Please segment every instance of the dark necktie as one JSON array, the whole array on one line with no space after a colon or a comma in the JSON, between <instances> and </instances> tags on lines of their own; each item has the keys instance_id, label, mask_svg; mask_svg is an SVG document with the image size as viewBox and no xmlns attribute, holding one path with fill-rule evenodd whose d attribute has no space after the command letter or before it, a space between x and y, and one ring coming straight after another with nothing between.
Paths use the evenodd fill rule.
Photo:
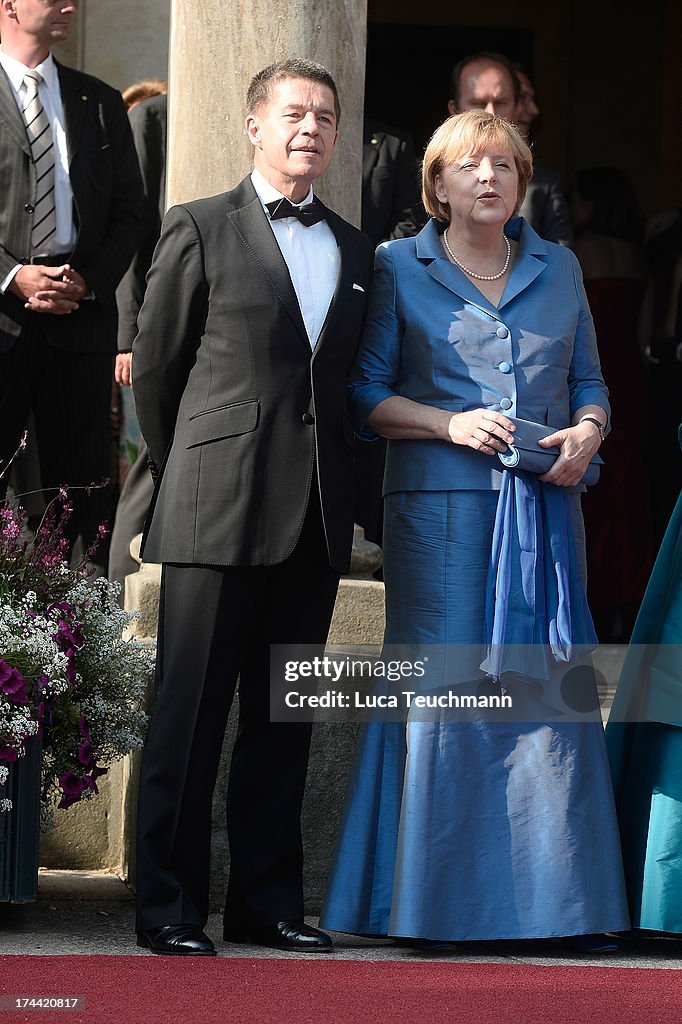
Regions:
<instances>
[{"instance_id":1,"label":"dark necktie","mask_svg":"<svg viewBox=\"0 0 682 1024\"><path fill-rule=\"evenodd\" d=\"M265 205L271 220L293 217L297 219L305 226L311 226L325 219L325 210L315 197L311 203L301 206L293 205L286 197Z\"/></svg>"}]
</instances>

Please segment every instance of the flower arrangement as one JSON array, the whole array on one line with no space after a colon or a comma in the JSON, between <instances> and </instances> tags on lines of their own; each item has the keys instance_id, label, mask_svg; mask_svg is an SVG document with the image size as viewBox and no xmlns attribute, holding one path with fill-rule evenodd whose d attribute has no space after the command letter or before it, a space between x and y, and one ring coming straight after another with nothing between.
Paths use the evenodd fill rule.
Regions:
<instances>
[{"instance_id":1,"label":"flower arrangement","mask_svg":"<svg viewBox=\"0 0 682 1024\"><path fill-rule=\"evenodd\" d=\"M72 510L65 487L49 505L35 536L27 535L25 510L0 504L0 812L12 806L1 790L9 775L9 765L23 756L27 742L37 736L42 745L41 801L48 816L54 798L62 809L98 792L97 779L107 771L107 764L142 744L146 720L144 708L146 686L153 672L154 651L123 634L135 614L123 611L118 604L119 585L102 578L91 579L87 563L106 528L75 569L70 566L64 529Z\"/></svg>"}]
</instances>

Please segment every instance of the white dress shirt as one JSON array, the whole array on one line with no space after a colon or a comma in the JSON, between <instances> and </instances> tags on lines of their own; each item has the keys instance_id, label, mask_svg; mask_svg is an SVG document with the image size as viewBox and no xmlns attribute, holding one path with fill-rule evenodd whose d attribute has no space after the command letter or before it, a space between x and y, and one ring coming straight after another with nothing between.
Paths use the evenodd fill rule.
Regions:
<instances>
[{"instance_id":1,"label":"white dress shirt","mask_svg":"<svg viewBox=\"0 0 682 1024\"><path fill-rule=\"evenodd\" d=\"M271 221L270 226L289 270L311 346L313 350L317 342L335 291L340 267L340 256L335 235L325 219L312 226L305 226L293 216ZM252 182L264 209L268 203L284 198L264 177L257 169L250 174ZM312 187L305 199L297 205L306 205L314 200Z\"/></svg>"},{"instance_id":2,"label":"white dress shirt","mask_svg":"<svg viewBox=\"0 0 682 1024\"><path fill-rule=\"evenodd\" d=\"M44 80L39 86L39 98L50 124L54 141L55 163L55 197L56 233L42 248L42 252L49 254L69 252L73 249L76 238L73 210L73 195L70 182L68 153L62 101L57 68L51 54L35 68ZM7 75L20 112L23 110L26 88L23 81L28 67L4 52L0 45L0 64ZM0 285L0 291L4 292L20 267L18 264Z\"/></svg>"}]
</instances>

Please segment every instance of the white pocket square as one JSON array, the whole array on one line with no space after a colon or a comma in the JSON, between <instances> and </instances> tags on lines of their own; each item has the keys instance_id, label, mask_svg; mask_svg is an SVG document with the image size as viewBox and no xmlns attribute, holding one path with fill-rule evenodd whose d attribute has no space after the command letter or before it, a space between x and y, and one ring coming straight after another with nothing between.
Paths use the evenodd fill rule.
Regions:
<instances>
[{"instance_id":1,"label":"white pocket square","mask_svg":"<svg viewBox=\"0 0 682 1024\"><path fill-rule=\"evenodd\" d=\"M353 289L364 293L365 289L357 283L353 283Z\"/></svg>"}]
</instances>

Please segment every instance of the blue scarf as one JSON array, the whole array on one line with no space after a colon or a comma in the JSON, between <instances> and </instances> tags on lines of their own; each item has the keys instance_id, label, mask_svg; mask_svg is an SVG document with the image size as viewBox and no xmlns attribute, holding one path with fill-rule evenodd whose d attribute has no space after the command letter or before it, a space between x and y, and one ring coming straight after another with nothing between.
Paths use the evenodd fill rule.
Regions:
<instances>
[{"instance_id":1,"label":"blue scarf","mask_svg":"<svg viewBox=\"0 0 682 1024\"><path fill-rule=\"evenodd\" d=\"M562 487L540 482L534 474L505 471L497 507L487 585L485 621L486 658L479 667L497 681L509 672L527 679L549 681L553 661L568 663L576 655L583 655L594 649L598 642L579 573L578 562L565 493Z\"/></svg>"}]
</instances>

